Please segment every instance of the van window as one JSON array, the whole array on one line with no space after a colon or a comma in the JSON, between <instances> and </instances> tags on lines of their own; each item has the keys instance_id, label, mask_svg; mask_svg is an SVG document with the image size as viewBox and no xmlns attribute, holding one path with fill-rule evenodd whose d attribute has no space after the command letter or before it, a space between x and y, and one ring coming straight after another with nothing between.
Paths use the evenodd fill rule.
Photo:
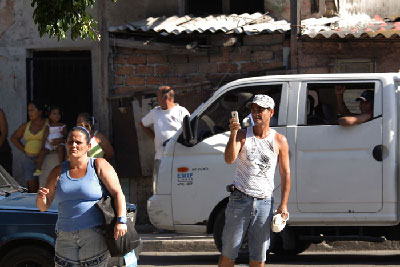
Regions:
<instances>
[{"instance_id":1,"label":"van window","mask_svg":"<svg viewBox=\"0 0 400 267\"><path fill-rule=\"evenodd\" d=\"M344 86L345 90L343 96L344 103L349 112L355 114L361 114L359 103L356 99L366 90L371 90L375 93L375 83L371 82L369 83L311 83L307 85L306 115L307 116L306 121L307 125L333 125L338 124L337 119L346 114L340 114L340 109L338 106L336 95L335 86Z\"/></svg>"},{"instance_id":2,"label":"van window","mask_svg":"<svg viewBox=\"0 0 400 267\"><path fill-rule=\"evenodd\" d=\"M282 84L276 85L267 85L257 86L241 87L230 90L221 96L215 101L200 115L199 120L197 136L200 141L217 134L229 131L229 120L231 117L231 111L238 111L240 121L242 122L244 118L250 115L250 109L246 107L246 104L251 101L256 94L266 94L273 98L275 102L275 110L273 118L271 118L271 126L278 126L278 121L279 107L282 90Z\"/></svg>"}]
</instances>

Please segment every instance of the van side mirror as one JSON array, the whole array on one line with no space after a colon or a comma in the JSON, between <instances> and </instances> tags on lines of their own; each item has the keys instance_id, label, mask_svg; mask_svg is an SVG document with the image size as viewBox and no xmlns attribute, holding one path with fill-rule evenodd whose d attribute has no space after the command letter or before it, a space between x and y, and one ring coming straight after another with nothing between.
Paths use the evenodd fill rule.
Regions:
<instances>
[{"instance_id":1,"label":"van side mirror","mask_svg":"<svg viewBox=\"0 0 400 267\"><path fill-rule=\"evenodd\" d=\"M182 129L182 133L178 140L180 143L188 147L189 147L193 146L197 144L197 136L198 120L198 116L194 117L192 121L190 121L190 119L189 115L186 115L183 120Z\"/></svg>"}]
</instances>

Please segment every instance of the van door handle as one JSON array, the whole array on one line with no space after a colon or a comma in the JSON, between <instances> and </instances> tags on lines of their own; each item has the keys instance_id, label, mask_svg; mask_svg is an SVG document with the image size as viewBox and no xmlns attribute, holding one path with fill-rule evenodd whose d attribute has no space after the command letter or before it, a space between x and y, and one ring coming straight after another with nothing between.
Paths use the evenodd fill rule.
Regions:
<instances>
[{"instance_id":1,"label":"van door handle","mask_svg":"<svg viewBox=\"0 0 400 267\"><path fill-rule=\"evenodd\" d=\"M372 153L375 160L381 162L383 159L383 147L382 145L379 145L375 146Z\"/></svg>"}]
</instances>

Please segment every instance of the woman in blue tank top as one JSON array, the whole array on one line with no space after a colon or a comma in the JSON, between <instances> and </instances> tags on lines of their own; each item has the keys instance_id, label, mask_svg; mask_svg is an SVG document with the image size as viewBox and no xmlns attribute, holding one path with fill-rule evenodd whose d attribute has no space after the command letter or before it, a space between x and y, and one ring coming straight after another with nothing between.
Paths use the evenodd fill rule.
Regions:
<instances>
[{"instance_id":1,"label":"woman in blue tank top","mask_svg":"<svg viewBox=\"0 0 400 267\"><path fill-rule=\"evenodd\" d=\"M126 223L126 202L117 175L112 166L105 160L101 158L95 159L88 157L88 152L90 148L90 134L84 127L74 127L70 132L67 139L66 148L70 160L54 168L47 179L46 187L40 187L37 196L37 205L40 211L45 211L50 207L53 200L57 202L59 211L56 227L57 237L55 247L55 266L106 266L110 257L102 231L100 227L103 223L103 217L99 210L95 207L95 203L108 191L114 199L116 212L119 220L114 229L114 238L117 239L127 233Z\"/></svg>"}]
</instances>

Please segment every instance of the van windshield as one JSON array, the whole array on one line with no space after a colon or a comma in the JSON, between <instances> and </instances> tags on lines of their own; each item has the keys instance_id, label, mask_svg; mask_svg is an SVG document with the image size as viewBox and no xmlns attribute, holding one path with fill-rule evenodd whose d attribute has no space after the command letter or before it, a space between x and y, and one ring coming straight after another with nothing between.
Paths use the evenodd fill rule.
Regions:
<instances>
[{"instance_id":1,"label":"van windshield","mask_svg":"<svg viewBox=\"0 0 400 267\"><path fill-rule=\"evenodd\" d=\"M250 114L250 109L246 107L246 104L251 101L256 94L266 94L273 98L275 102L275 111L274 116L271 120L271 126L278 126L278 121L279 107L282 89L282 84L268 84L270 85L247 86L234 88L222 95L215 101L200 115L197 134L199 141L203 140L217 134L229 131L229 120L231 117L231 111L238 111L240 121L249 116Z\"/></svg>"}]
</instances>

